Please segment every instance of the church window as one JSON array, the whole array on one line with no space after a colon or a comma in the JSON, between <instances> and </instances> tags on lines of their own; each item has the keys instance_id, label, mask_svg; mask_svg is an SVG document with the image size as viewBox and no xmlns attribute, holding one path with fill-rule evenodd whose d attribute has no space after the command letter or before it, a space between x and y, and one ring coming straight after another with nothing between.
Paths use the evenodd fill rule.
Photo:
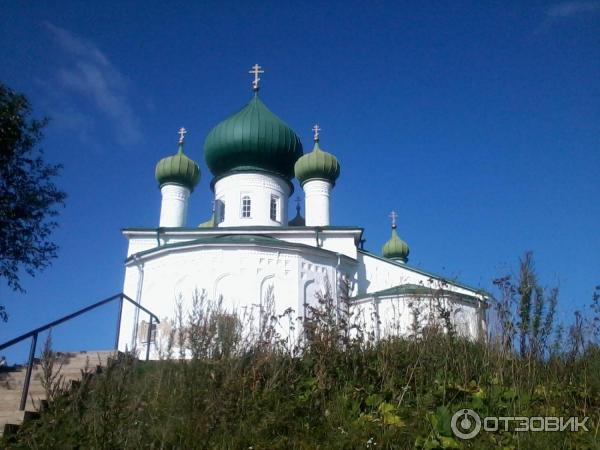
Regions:
<instances>
[{"instance_id":1,"label":"church window","mask_svg":"<svg viewBox=\"0 0 600 450\"><path fill-rule=\"evenodd\" d=\"M278 216L278 202L279 198L277 196L273 195L271 196L270 205L270 216L271 220L275 221L279 221Z\"/></svg>"},{"instance_id":2,"label":"church window","mask_svg":"<svg viewBox=\"0 0 600 450\"><path fill-rule=\"evenodd\" d=\"M251 200L249 196L245 196L243 197L242 198L242 204L241 217L244 218L250 218L251 216Z\"/></svg>"}]
</instances>

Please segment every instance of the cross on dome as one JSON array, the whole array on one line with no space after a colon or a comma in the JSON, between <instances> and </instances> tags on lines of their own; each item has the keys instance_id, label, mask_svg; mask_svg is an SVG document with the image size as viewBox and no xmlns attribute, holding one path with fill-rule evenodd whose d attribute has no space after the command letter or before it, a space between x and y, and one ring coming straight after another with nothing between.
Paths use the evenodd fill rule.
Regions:
<instances>
[{"instance_id":1,"label":"cross on dome","mask_svg":"<svg viewBox=\"0 0 600 450\"><path fill-rule=\"evenodd\" d=\"M316 124L312 127L312 129L314 133L314 140L315 142L319 140L320 131L323 130L318 126L320 125Z\"/></svg>"},{"instance_id":2,"label":"cross on dome","mask_svg":"<svg viewBox=\"0 0 600 450\"><path fill-rule=\"evenodd\" d=\"M183 144L184 142L185 135L187 132L187 130L183 127L181 127L178 132L179 136L179 144Z\"/></svg>"},{"instance_id":3,"label":"cross on dome","mask_svg":"<svg viewBox=\"0 0 600 450\"><path fill-rule=\"evenodd\" d=\"M264 73L264 69L263 71L262 68L259 64L255 64L249 72L249 73L254 75L254 79L252 82L252 86L254 91L257 92L259 89L259 82L261 79L258 75Z\"/></svg>"},{"instance_id":4,"label":"cross on dome","mask_svg":"<svg viewBox=\"0 0 600 450\"><path fill-rule=\"evenodd\" d=\"M396 228L396 220L398 216L396 212L395 211L391 211L389 215L390 219L391 217L392 224L392 228Z\"/></svg>"}]
</instances>

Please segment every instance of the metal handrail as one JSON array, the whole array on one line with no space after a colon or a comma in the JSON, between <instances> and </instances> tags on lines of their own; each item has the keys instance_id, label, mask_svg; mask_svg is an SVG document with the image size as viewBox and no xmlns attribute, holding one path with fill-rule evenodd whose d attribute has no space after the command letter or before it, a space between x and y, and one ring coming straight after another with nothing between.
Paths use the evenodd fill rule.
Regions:
<instances>
[{"instance_id":1,"label":"metal handrail","mask_svg":"<svg viewBox=\"0 0 600 450\"><path fill-rule=\"evenodd\" d=\"M149 358L151 335L154 319L158 325L160 322L156 315L136 302L132 299L123 293L120 293L100 301L35 329L4 343L0 344L0 350L7 348L28 338L32 338L28 361L26 374L19 408L22 412L25 408L31 376L37 341L39 333L45 331L94 309L104 305L113 301L119 299L119 311L114 348L117 351L120 334L121 317L123 301L125 300L129 302L139 309L147 313L150 317L149 325L147 335L146 362Z\"/></svg>"}]
</instances>

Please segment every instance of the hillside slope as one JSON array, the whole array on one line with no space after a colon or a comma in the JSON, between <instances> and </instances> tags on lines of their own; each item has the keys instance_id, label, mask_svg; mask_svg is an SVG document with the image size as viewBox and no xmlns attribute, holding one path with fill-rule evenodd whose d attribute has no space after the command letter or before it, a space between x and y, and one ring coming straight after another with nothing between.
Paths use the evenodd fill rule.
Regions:
<instances>
[{"instance_id":1,"label":"hillside slope","mask_svg":"<svg viewBox=\"0 0 600 450\"><path fill-rule=\"evenodd\" d=\"M104 372L57 398L37 422L26 424L12 441L2 443L7 448L186 448L243 449L473 448L478 449L501 448L545 449L566 448L598 448L598 429L600 409L600 350L592 346L580 357L554 356L544 363L496 351L492 346L443 335L432 334L417 340L400 339L365 345L331 345L325 340L314 341L300 357L268 345L249 348L242 352L231 352L226 342L213 342L209 353L189 360L169 359L145 363L128 356L109 366ZM454 437L450 424L452 415L463 408L473 409L481 416L588 416L587 431L537 432L483 431L469 441Z\"/></svg>"}]
</instances>

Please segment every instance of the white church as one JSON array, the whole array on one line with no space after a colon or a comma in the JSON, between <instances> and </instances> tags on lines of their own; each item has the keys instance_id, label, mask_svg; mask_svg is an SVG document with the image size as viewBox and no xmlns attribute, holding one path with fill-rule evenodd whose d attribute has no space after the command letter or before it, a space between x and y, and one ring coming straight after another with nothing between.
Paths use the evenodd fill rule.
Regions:
<instances>
[{"instance_id":1,"label":"white church","mask_svg":"<svg viewBox=\"0 0 600 450\"><path fill-rule=\"evenodd\" d=\"M221 299L223 311L231 313L254 310L259 317L268 292L274 302L275 314L291 311L299 331L311 305L317 303L317 293L327 290L333 298L338 298L344 289L352 316L360 317L371 335L378 339L394 334L408 334L417 319L423 326L435 320L441 306L446 310L455 330L461 335L474 339L485 337L487 295L482 291L411 266L408 261L409 247L396 233L396 214L392 213L391 236L378 255L365 250L361 246L362 227L331 224L330 206L340 171L339 159L321 148L319 127L315 125L313 150L304 154L302 143L294 131L266 107L258 96L261 68L256 64L250 72L254 75L253 95L248 104L215 126L206 138L204 145L205 162L212 174L211 188L214 195L213 216L199 226L188 222L188 201L200 178L199 165L184 153L185 129L181 128L178 152L157 162L155 174L162 198L158 227L123 229L128 245L123 293L160 317L161 324L172 322L177 298L189 309L193 292L204 292L209 299ZM158 355L158 333L154 332L150 343L146 342L147 315L125 302L121 312L119 350L150 348L151 358ZM293 192L294 176L304 191L304 218L299 204L293 219L289 218L289 202Z\"/></svg>"}]
</instances>

